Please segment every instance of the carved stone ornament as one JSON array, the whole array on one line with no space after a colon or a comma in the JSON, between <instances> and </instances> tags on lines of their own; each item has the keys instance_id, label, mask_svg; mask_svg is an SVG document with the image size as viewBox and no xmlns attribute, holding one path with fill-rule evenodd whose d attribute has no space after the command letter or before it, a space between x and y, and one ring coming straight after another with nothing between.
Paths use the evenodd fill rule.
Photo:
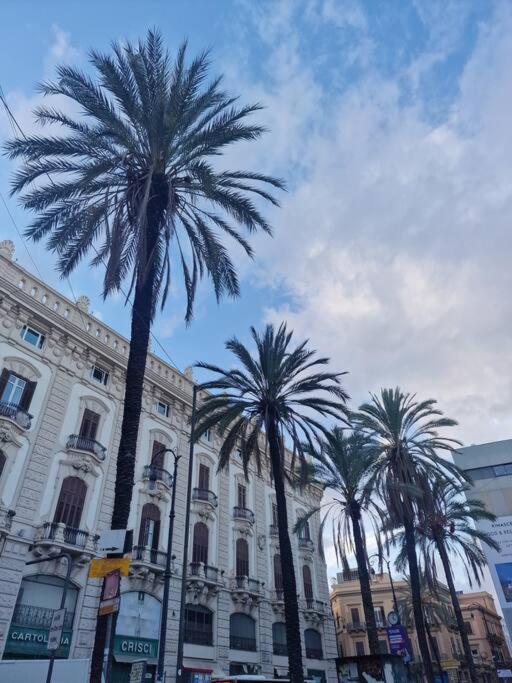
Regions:
<instances>
[{"instance_id":1,"label":"carved stone ornament","mask_svg":"<svg viewBox=\"0 0 512 683\"><path fill-rule=\"evenodd\" d=\"M258 537L257 542L259 550L264 550L266 545L266 535L264 534L259 534Z\"/></svg>"}]
</instances>

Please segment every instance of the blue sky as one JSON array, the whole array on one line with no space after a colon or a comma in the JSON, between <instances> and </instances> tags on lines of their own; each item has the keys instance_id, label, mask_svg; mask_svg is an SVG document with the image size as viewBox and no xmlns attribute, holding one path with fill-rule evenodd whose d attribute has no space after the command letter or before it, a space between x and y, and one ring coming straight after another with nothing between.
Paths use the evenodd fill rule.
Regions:
<instances>
[{"instance_id":1,"label":"blue sky","mask_svg":"<svg viewBox=\"0 0 512 683\"><path fill-rule=\"evenodd\" d=\"M242 281L242 298L216 305L207 282L199 292L194 323L188 328L183 323L184 302L179 285L153 330L181 369L199 359L228 363L222 342L233 333L247 340L249 326L287 320L300 338L307 336L315 347L332 357L334 367L348 371L347 387L356 403L381 386L397 383L407 390L438 398L443 410L460 421L458 435L465 443L510 437L511 382L505 368L510 368L510 292L511 136L507 110L510 106L512 50L506 37L512 21L509 3L436 0L383 2L375 0L178 1L69 3L4 2L1 9L0 40L3 50L0 83L15 114L26 132L35 130L30 111L41 101L34 84L53 75L56 63L71 62L86 68L88 48L107 50L111 40L141 37L148 27L159 26L171 51L187 36L191 53L211 47L214 72L224 72L228 87L245 101L259 100L267 107L259 119L271 130L260 142L231 152L225 164L240 164L284 177L289 187L279 210L268 211L276 238L255 237L256 259L251 263L236 255ZM75 292L88 294L99 317L126 333L130 318L120 299L100 300L101 272L91 274L84 265L70 278ZM2 157L0 161L0 189L21 231L30 219L8 195L12 164ZM27 245L44 277L67 293L69 284L58 280L53 260L40 245ZM20 263L33 267L1 201L1 236L13 239ZM10 135L9 123L0 111L0 137Z\"/></svg>"},{"instance_id":2,"label":"blue sky","mask_svg":"<svg viewBox=\"0 0 512 683\"><path fill-rule=\"evenodd\" d=\"M259 143L232 151L225 162L283 176L289 185L280 210L268 211L276 238L255 237L255 262L236 256L242 283L242 298L216 305L207 283L199 290L194 323L188 328L183 324L184 302L179 285L154 325L155 334L181 369L199 360L229 364L222 342L234 333L247 341L249 326L284 320L332 360L334 368L350 371L345 382L355 404L382 386L397 385L422 397L437 397L444 412L460 421L456 435L466 443L510 438L512 393L512 269L509 262L512 249L512 129L510 117L512 98L512 9L510 3L489 0L473 3L462 0L258 0L179 0L59 2L5 1L0 10L0 85L25 132L35 131L30 111L41 101L34 84L54 74L56 63L73 63L86 68L89 48L107 50L111 40L141 37L148 27L159 26L171 53L186 36L192 53L211 47L214 72L224 72L228 87L245 101L260 101L267 107L259 119L271 130ZM99 297L102 275L83 266L70 278L75 293L90 295L93 310L105 321L127 334L130 314L119 298L103 302ZM30 219L8 195L13 164L0 157L0 190L21 231ZM69 295L69 284L58 280L53 260L40 245L27 245L43 277ZM32 271L33 265L0 201L0 238L14 240L19 261ZM0 138L11 135L7 119L0 111Z\"/></svg>"}]
</instances>

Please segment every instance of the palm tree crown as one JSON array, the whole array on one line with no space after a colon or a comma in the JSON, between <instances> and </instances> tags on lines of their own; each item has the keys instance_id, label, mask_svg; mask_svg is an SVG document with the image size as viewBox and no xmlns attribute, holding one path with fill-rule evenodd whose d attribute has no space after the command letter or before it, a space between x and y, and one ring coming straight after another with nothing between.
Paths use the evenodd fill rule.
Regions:
<instances>
[{"instance_id":1,"label":"palm tree crown","mask_svg":"<svg viewBox=\"0 0 512 683\"><path fill-rule=\"evenodd\" d=\"M153 315L159 295L164 303L169 289L172 263L182 269L187 296L186 318L190 321L197 281L206 272L211 277L217 298L224 294L238 295L236 270L218 233L234 239L250 255L251 248L238 229L271 231L250 196L278 204L265 187L282 188L284 183L268 176L242 170L223 171L211 162L231 143L257 139L265 129L246 120L261 107L257 105L241 106L221 88L221 78L207 82L209 60L206 52L186 64L186 43L181 46L173 63L163 45L159 32L149 31L144 42L112 45L113 56L91 51L90 58L95 78L73 67L60 66L57 81L39 86L44 95L64 96L78 106L83 116L73 117L48 105L37 108L35 115L39 124L59 124L64 131L62 135L32 136L9 141L6 145L8 156L25 161L15 175L11 192L25 192L20 198L24 207L38 214L26 232L35 241L49 236L49 248L58 254L58 267L66 276L91 249L95 250L93 265L105 264L104 295L119 289L127 276L140 282L151 277L153 290L151 311Z\"/></svg>"},{"instance_id":2,"label":"palm tree crown","mask_svg":"<svg viewBox=\"0 0 512 683\"><path fill-rule=\"evenodd\" d=\"M224 440L219 455L219 468L225 467L236 445L240 449L242 461L246 470L250 460L254 458L258 468L262 468L259 435L271 419L276 421L281 439L290 438L295 456L305 463L306 449L304 441L309 451L314 450L314 442L318 443L328 432L326 427L313 416L315 412L321 417L343 418L344 412L343 405L348 397L340 382L341 374L318 369L328 364L328 358L315 357L315 352L306 348L306 341L291 350L292 333L288 332L285 324L281 324L277 331L269 324L262 336L252 327L251 333L257 352L255 359L241 342L234 337L226 343L226 348L234 354L240 366L226 370L203 362L196 365L217 374L218 378L202 383L200 388L221 392L207 395L197 413L196 437L216 426ZM284 459L284 448L280 448L281 454Z\"/></svg>"}]
</instances>

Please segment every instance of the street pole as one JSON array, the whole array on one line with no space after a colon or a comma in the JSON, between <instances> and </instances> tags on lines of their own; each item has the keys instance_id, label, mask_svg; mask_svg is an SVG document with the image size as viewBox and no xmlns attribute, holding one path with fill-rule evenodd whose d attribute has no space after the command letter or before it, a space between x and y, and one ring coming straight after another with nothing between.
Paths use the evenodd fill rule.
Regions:
<instances>
[{"instance_id":1,"label":"street pole","mask_svg":"<svg viewBox=\"0 0 512 683\"><path fill-rule=\"evenodd\" d=\"M397 614L399 619L399 623L401 623L397 600L392 575L390 569L390 562L389 560L385 560L387 567L389 576L393 599L394 609Z\"/></svg>"},{"instance_id":2,"label":"street pole","mask_svg":"<svg viewBox=\"0 0 512 683\"><path fill-rule=\"evenodd\" d=\"M156 682L161 683L164 679L164 670L165 648L167 633L167 628L168 608L170 587L171 571L171 560L173 537L175 514L175 504L178 462L181 456L177 455L172 449L164 449L174 455L174 468L172 489L171 506L169 516L169 523L167 547L166 564L165 571L163 576L164 582L163 601L160 628L159 649Z\"/></svg>"},{"instance_id":3,"label":"street pole","mask_svg":"<svg viewBox=\"0 0 512 683\"><path fill-rule=\"evenodd\" d=\"M190 438L188 471L187 492L185 517L182 567L180 607L178 640L175 683L182 683L183 665L184 632L185 628L184 617L185 613L186 591L186 581L188 565L188 546L190 519L190 512L192 488L194 444L193 436L195 428L195 421L197 397L198 388L194 383L193 387Z\"/></svg>"},{"instance_id":4,"label":"street pole","mask_svg":"<svg viewBox=\"0 0 512 683\"><path fill-rule=\"evenodd\" d=\"M26 565L38 564L53 559L66 559L67 565L66 576L60 603L60 609L64 609L65 605L70 577L73 565L73 559L69 553L62 553L55 558L43 558L27 562ZM47 672L46 683L51 683L54 665L56 649L51 651L48 670Z\"/></svg>"}]
</instances>

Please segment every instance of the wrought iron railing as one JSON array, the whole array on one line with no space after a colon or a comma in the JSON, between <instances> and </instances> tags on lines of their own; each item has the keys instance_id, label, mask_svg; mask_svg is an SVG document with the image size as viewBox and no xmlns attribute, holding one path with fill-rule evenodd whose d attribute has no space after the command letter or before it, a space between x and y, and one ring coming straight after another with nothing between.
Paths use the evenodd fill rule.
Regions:
<instances>
[{"instance_id":1,"label":"wrought iron railing","mask_svg":"<svg viewBox=\"0 0 512 683\"><path fill-rule=\"evenodd\" d=\"M99 442L91 438L74 434L70 434L66 444L66 449L75 449L91 453L97 458L102 461L104 461L106 456L106 448Z\"/></svg>"},{"instance_id":2,"label":"wrought iron railing","mask_svg":"<svg viewBox=\"0 0 512 683\"><path fill-rule=\"evenodd\" d=\"M184 641L188 643L209 646L213 645L213 636L212 627L202 629L196 627L190 627L185 625Z\"/></svg>"},{"instance_id":3,"label":"wrought iron railing","mask_svg":"<svg viewBox=\"0 0 512 683\"><path fill-rule=\"evenodd\" d=\"M146 546L134 546L132 550L132 559L135 561L140 561L163 567L165 567L167 555L165 552Z\"/></svg>"},{"instance_id":4,"label":"wrought iron railing","mask_svg":"<svg viewBox=\"0 0 512 683\"><path fill-rule=\"evenodd\" d=\"M348 622L346 625L347 631L351 632L352 631L365 631L366 629L366 624L363 622Z\"/></svg>"},{"instance_id":5,"label":"wrought iron railing","mask_svg":"<svg viewBox=\"0 0 512 683\"><path fill-rule=\"evenodd\" d=\"M54 609L22 604L17 604L14 610L12 619L12 623L18 626L22 626L36 628L50 628L53 615L55 610ZM71 629L74 615L72 611L66 611L64 622L64 628Z\"/></svg>"},{"instance_id":6,"label":"wrought iron railing","mask_svg":"<svg viewBox=\"0 0 512 683\"><path fill-rule=\"evenodd\" d=\"M311 659L319 659L319 660L323 659L323 652L322 648L318 648L308 647L306 645L306 658Z\"/></svg>"},{"instance_id":7,"label":"wrought iron railing","mask_svg":"<svg viewBox=\"0 0 512 683\"><path fill-rule=\"evenodd\" d=\"M193 501L194 500L208 502L216 508L218 504L218 500L216 495L214 492L207 489L199 488L194 488L192 494Z\"/></svg>"},{"instance_id":8,"label":"wrought iron railing","mask_svg":"<svg viewBox=\"0 0 512 683\"><path fill-rule=\"evenodd\" d=\"M324 612L326 607L326 603L312 597L306 597L304 601L306 609L315 611L320 612Z\"/></svg>"},{"instance_id":9,"label":"wrought iron railing","mask_svg":"<svg viewBox=\"0 0 512 683\"><path fill-rule=\"evenodd\" d=\"M262 585L260 581L246 576L236 576L234 579L234 589L246 590L253 593L259 593Z\"/></svg>"},{"instance_id":10,"label":"wrought iron railing","mask_svg":"<svg viewBox=\"0 0 512 683\"><path fill-rule=\"evenodd\" d=\"M47 540L60 541L59 533L62 528L62 541L69 545L81 548L85 548L90 538L94 542L97 537L82 529L62 525L61 523L51 522L47 522L42 525L42 528L39 534L39 540Z\"/></svg>"},{"instance_id":11,"label":"wrought iron railing","mask_svg":"<svg viewBox=\"0 0 512 683\"><path fill-rule=\"evenodd\" d=\"M274 655L283 656L287 656L288 654L287 645L282 643L278 643L274 642L273 645L273 653Z\"/></svg>"},{"instance_id":12,"label":"wrought iron railing","mask_svg":"<svg viewBox=\"0 0 512 683\"><path fill-rule=\"evenodd\" d=\"M31 426L32 415L25 410L20 408L17 404L5 401L0 401L0 415L16 422L22 429L29 429Z\"/></svg>"},{"instance_id":13,"label":"wrought iron railing","mask_svg":"<svg viewBox=\"0 0 512 683\"><path fill-rule=\"evenodd\" d=\"M163 482L166 486L170 487L172 484L172 475L166 469L152 465L148 465L144 467L143 478L155 481L159 481Z\"/></svg>"},{"instance_id":14,"label":"wrought iron railing","mask_svg":"<svg viewBox=\"0 0 512 683\"><path fill-rule=\"evenodd\" d=\"M235 506L233 509L233 517L236 519L242 519L248 521L253 524L255 520L255 516L253 511L244 507Z\"/></svg>"},{"instance_id":15,"label":"wrought iron railing","mask_svg":"<svg viewBox=\"0 0 512 683\"><path fill-rule=\"evenodd\" d=\"M256 651L256 639L249 637L244 637L236 635L230 634L230 648L236 650L252 651Z\"/></svg>"}]
</instances>

